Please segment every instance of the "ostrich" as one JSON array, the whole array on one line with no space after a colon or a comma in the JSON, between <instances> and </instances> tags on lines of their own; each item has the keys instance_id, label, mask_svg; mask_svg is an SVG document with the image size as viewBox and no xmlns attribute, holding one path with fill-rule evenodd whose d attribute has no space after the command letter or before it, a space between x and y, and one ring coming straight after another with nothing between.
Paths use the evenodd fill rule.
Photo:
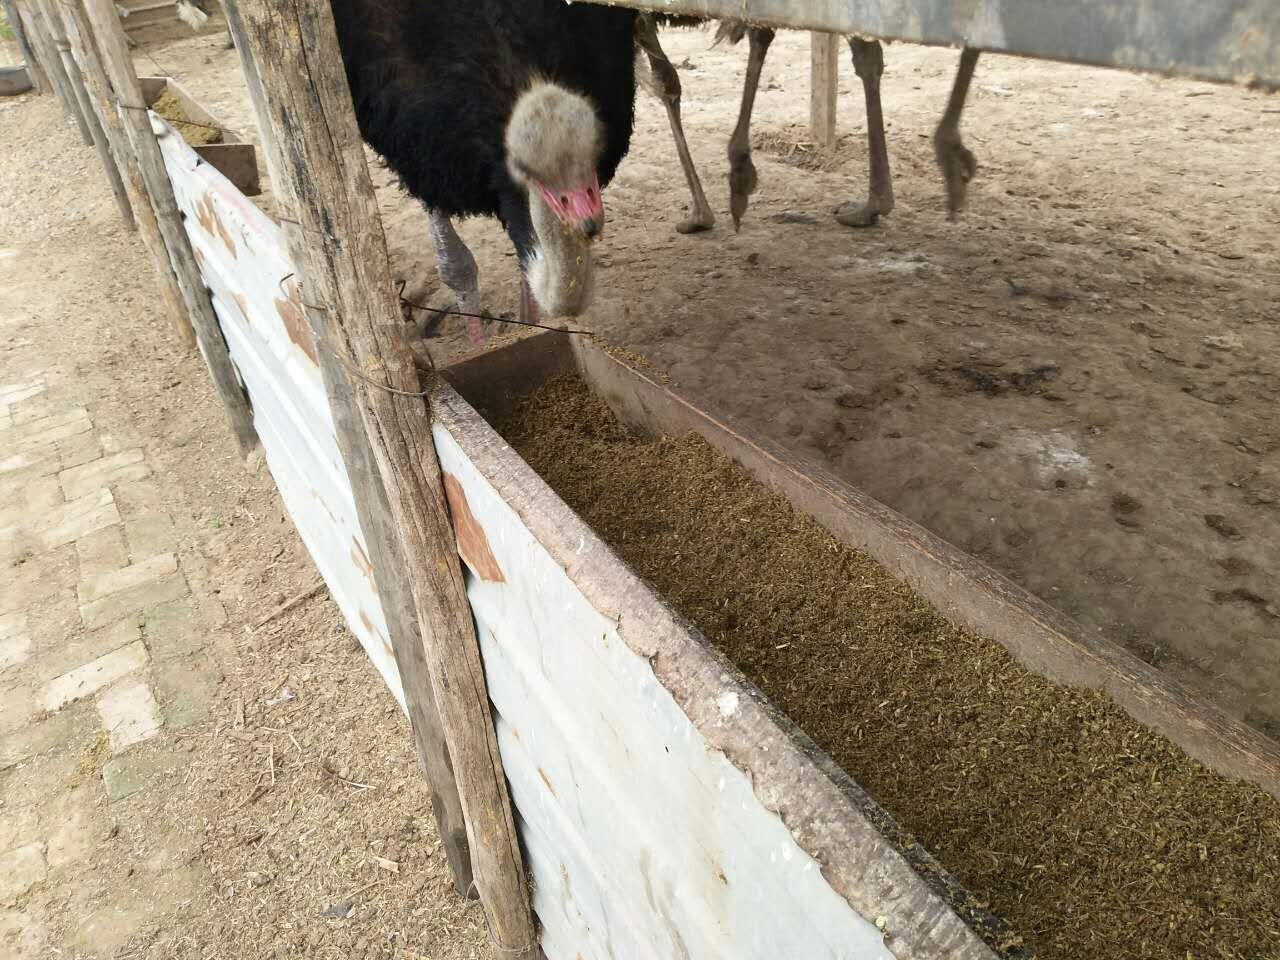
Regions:
<instances>
[{"instance_id":1,"label":"ostrich","mask_svg":"<svg viewBox=\"0 0 1280 960\"><path fill-rule=\"evenodd\" d=\"M880 81L885 67L881 42L853 36L847 38L856 74L862 82L866 104L869 151L869 189L866 201L843 203L833 211L838 223L853 227L870 227L895 207L880 96ZM636 21L636 43L649 59L655 93L664 104L692 199L692 216L678 224L676 230L686 234L712 228L715 218L708 204L683 132L680 111L681 86L678 75L658 40L658 26L693 27L707 22L699 17L641 14ZM713 44L724 41L737 45L745 36L749 41L748 62L738 120L728 146L731 215L737 230L759 179L751 156L750 123L763 64L776 31L735 20L720 21ZM959 130L959 123L978 56L976 49L964 48L948 106L934 136L935 155L943 175L949 218L954 219L963 207L969 182L976 171L976 159L963 143Z\"/></svg>"},{"instance_id":2,"label":"ostrich","mask_svg":"<svg viewBox=\"0 0 1280 960\"><path fill-rule=\"evenodd\" d=\"M541 0L333 0L333 12L359 126L366 142L385 159L407 190L426 207L441 280L452 290L473 342L483 342L477 262L454 229L452 217L497 216L514 246L521 269L521 311L524 318L581 314L591 300L593 275L591 242L605 227L602 193L629 148L634 113L634 12L624 8Z\"/></svg>"},{"instance_id":3,"label":"ostrich","mask_svg":"<svg viewBox=\"0 0 1280 960\"><path fill-rule=\"evenodd\" d=\"M204 28L214 11L214 0L175 0L176 11L179 18L191 28L194 32L198 32ZM224 49L230 50L234 48L234 41L228 28L224 42Z\"/></svg>"}]
</instances>

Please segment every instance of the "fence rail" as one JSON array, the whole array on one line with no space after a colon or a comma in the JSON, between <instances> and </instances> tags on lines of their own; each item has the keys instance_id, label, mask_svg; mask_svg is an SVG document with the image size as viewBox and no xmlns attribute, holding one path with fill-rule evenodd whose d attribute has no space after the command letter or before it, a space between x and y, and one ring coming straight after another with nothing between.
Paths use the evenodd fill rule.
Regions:
<instances>
[{"instance_id":1,"label":"fence rail","mask_svg":"<svg viewBox=\"0 0 1280 960\"><path fill-rule=\"evenodd\" d=\"M1280 88L1280 5L1272 0L910 0L631 0L617 4L609 0L590 0L672 14L688 14L720 19L739 19L782 27L976 49L1098 66L1132 69L1197 79Z\"/></svg>"}]
</instances>

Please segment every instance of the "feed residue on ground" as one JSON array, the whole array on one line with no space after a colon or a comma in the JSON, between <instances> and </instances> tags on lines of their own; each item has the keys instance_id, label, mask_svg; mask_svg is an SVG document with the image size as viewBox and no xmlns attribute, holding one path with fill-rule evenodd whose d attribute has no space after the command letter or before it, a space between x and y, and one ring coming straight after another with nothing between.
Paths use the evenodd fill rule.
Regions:
<instances>
[{"instance_id":1,"label":"feed residue on ground","mask_svg":"<svg viewBox=\"0 0 1280 960\"><path fill-rule=\"evenodd\" d=\"M1274 960L1280 956L1280 803L1260 789L1219 776L1132 719L1104 695L1057 686L1019 666L1000 645L954 625L864 554L848 547L697 437L651 439L627 431L578 379L554 381L517 408L500 430L509 442L622 557L694 623L982 902L1008 921L1040 960Z\"/></svg>"}]
</instances>

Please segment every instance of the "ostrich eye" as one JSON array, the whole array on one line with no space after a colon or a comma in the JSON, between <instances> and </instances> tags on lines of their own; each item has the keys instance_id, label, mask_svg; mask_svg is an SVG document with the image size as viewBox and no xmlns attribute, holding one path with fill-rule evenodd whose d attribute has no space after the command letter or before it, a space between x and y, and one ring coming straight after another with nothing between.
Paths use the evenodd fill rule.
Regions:
<instances>
[{"instance_id":1,"label":"ostrich eye","mask_svg":"<svg viewBox=\"0 0 1280 960\"><path fill-rule=\"evenodd\" d=\"M587 195L588 199L594 199L595 194L593 188L587 188Z\"/></svg>"},{"instance_id":2,"label":"ostrich eye","mask_svg":"<svg viewBox=\"0 0 1280 960\"><path fill-rule=\"evenodd\" d=\"M568 203L568 197L562 194L559 198L560 205L563 207L567 207Z\"/></svg>"}]
</instances>

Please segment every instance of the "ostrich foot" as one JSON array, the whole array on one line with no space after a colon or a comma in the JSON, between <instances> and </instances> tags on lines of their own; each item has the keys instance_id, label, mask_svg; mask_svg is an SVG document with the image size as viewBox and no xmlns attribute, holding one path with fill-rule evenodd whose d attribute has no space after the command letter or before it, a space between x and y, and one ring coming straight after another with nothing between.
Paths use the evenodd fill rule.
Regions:
<instances>
[{"instance_id":1,"label":"ostrich foot","mask_svg":"<svg viewBox=\"0 0 1280 960\"><path fill-rule=\"evenodd\" d=\"M947 200L948 218L954 220L965 204L967 196L967 186L977 172L977 162L973 153L965 147L957 131L941 128L935 136L935 154L943 176Z\"/></svg>"},{"instance_id":2,"label":"ostrich foot","mask_svg":"<svg viewBox=\"0 0 1280 960\"><path fill-rule=\"evenodd\" d=\"M686 235L700 233L710 230L714 226L715 220L711 210L697 212L688 218L680 221L676 226L676 231L681 234Z\"/></svg>"},{"instance_id":3,"label":"ostrich foot","mask_svg":"<svg viewBox=\"0 0 1280 960\"><path fill-rule=\"evenodd\" d=\"M740 227L740 223L747 209L749 198L756 190L758 181L756 169L749 153L744 153L730 158L730 210L736 232Z\"/></svg>"},{"instance_id":4,"label":"ostrich foot","mask_svg":"<svg viewBox=\"0 0 1280 960\"><path fill-rule=\"evenodd\" d=\"M933 138L936 159L942 173L947 200L948 220L954 220L965 204L968 184L977 172L977 163L973 154L965 147L960 134L960 121L970 85L979 55L978 51L967 47L962 51L956 76L946 110Z\"/></svg>"},{"instance_id":5,"label":"ostrich foot","mask_svg":"<svg viewBox=\"0 0 1280 960\"><path fill-rule=\"evenodd\" d=\"M469 339L473 344L481 345L485 342L489 323L480 316L466 316L472 314L489 315L481 304L478 290L458 292L439 288L429 279L414 285L406 285L402 292L400 305L404 319L413 326L415 339L427 340L440 336L442 331L456 328L452 326L461 313Z\"/></svg>"},{"instance_id":6,"label":"ostrich foot","mask_svg":"<svg viewBox=\"0 0 1280 960\"><path fill-rule=\"evenodd\" d=\"M881 214L879 206L876 202L869 200L863 203L848 202L840 205L833 211L836 221L845 226L861 228L870 227L876 225Z\"/></svg>"}]
</instances>

